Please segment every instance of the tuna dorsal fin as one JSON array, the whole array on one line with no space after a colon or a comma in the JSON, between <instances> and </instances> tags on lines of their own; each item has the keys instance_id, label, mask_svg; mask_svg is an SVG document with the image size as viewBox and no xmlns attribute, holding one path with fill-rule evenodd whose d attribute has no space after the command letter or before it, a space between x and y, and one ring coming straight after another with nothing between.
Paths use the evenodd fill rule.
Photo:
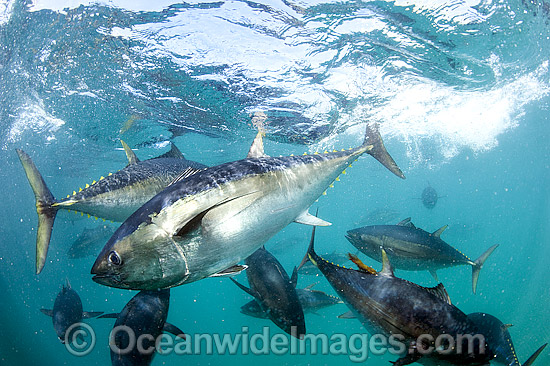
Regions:
<instances>
[{"instance_id":1,"label":"tuna dorsal fin","mask_svg":"<svg viewBox=\"0 0 550 366\"><path fill-rule=\"evenodd\" d=\"M298 271L296 265L294 268L290 279L291 283L295 289L297 287L298 275Z\"/></svg>"},{"instance_id":2,"label":"tuna dorsal fin","mask_svg":"<svg viewBox=\"0 0 550 366\"><path fill-rule=\"evenodd\" d=\"M211 277L218 277L231 276L236 275L247 269L248 267L247 265L243 265L237 264L230 267L216 273L210 276Z\"/></svg>"},{"instance_id":3,"label":"tuna dorsal fin","mask_svg":"<svg viewBox=\"0 0 550 366\"><path fill-rule=\"evenodd\" d=\"M175 144L171 143L171 149L167 152L157 157L158 158L176 158L185 159L184 155L181 152L176 146Z\"/></svg>"},{"instance_id":4,"label":"tuna dorsal fin","mask_svg":"<svg viewBox=\"0 0 550 366\"><path fill-rule=\"evenodd\" d=\"M350 253L348 253L348 257L353 263L357 265L358 269L363 272L371 274L376 274L377 272L372 268L366 265L356 256Z\"/></svg>"},{"instance_id":5,"label":"tuna dorsal fin","mask_svg":"<svg viewBox=\"0 0 550 366\"><path fill-rule=\"evenodd\" d=\"M204 169L200 169L189 167L188 167L177 177L168 185L170 186L186 178L195 174Z\"/></svg>"},{"instance_id":6,"label":"tuna dorsal fin","mask_svg":"<svg viewBox=\"0 0 550 366\"><path fill-rule=\"evenodd\" d=\"M449 296L445 288L442 283L439 283L436 287L428 288L423 288L427 291L431 293L440 299L446 302L450 305L451 305L451 301Z\"/></svg>"},{"instance_id":7,"label":"tuna dorsal fin","mask_svg":"<svg viewBox=\"0 0 550 366\"><path fill-rule=\"evenodd\" d=\"M544 349L547 345L547 343L546 343L540 347L528 358L522 366L528 366L532 365L535 360Z\"/></svg>"},{"instance_id":8,"label":"tuna dorsal fin","mask_svg":"<svg viewBox=\"0 0 550 366\"><path fill-rule=\"evenodd\" d=\"M51 309L40 309L41 312L46 315L50 317L53 317L53 310Z\"/></svg>"},{"instance_id":9,"label":"tuna dorsal fin","mask_svg":"<svg viewBox=\"0 0 550 366\"><path fill-rule=\"evenodd\" d=\"M179 338L185 340L186 338L185 333L180 329L176 326L170 323L168 323L166 322L163 327L163 331L169 333L170 333Z\"/></svg>"},{"instance_id":10,"label":"tuna dorsal fin","mask_svg":"<svg viewBox=\"0 0 550 366\"><path fill-rule=\"evenodd\" d=\"M432 233L432 236L439 238L440 236L443 232L448 226L449 225L445 225L443 226L437 230Z\"/></svg>"},{"instance_id":11,"label":"tuna dorsal fin","mask_svg":"<svg viewBox=\"0 0 550 366\"><path fill-rule=\"evenodd\" d=\"M98 317L99 318L114 318L114 319L118 318L119 313L107 313L109 314L104 314Z\"/></svg>"},{"instance_id":12,"label":"tuna dorsal fin","mask_svg":"<svg viewBox=\"0 0 550 366\"><path fill-rule=\"evenodd\" d=\"M312 215L311 215L307 210L302 213L294 220L295 222L307 225L316 226L328 226L332 225L332 224L317 217Z\"/></svg>"},{"instance_id":13,"label":"tuna dorsal fin","mask_svg":"<svg viewBox=\"0 0 550 366\"><path fill-rule=\"evenodd\" d=\"M386 251L382 248L381 247L382 261L382 270L378 273L382 275L393 276L394 276L393 270L390 262L387 255Z\"/></svg>"},{"instance_id":14,"label":"tuna dorsal fin","mask_svg":"<svg viewBox=\"0 0 550 366\"><path fill-rule=\"evenodd\" d=\"M262 134L263 133L259 132L258 133L252 144L248 153L247 158L259 158L268 156L264 153L264 148L263 143Z\"/></svg>"},{"instance_id":15,"label":"tuna dorsal fin","mask_svg":"<svg viewBox=\"0 0 550 366\"><path fill-rule=\"evenodd\" d=\"M415 228L416 228L414 224L411 221L411 217L409 217L399 222L397 225L400 226Z\"/></svg>"},{"instance_id":16,"label":"tuna dorsal fin","mask_svg":"<svg viewBox=\"0 0 550 366\"><path fill-rule=\"evenodd\" d=\"M130 147L122 140L120 140L121 143L128 159L129 163L128 165L130 165L138 163L140 161L137 157L136 155Z\"/></svg>"},{"instance_id":17,"label":"tuna dorsal fin","mask_svg":"<svg viewBox=\"0 0 550 366\"><path fill-rule=\"evenodd\" d=\"M506 330L514 325L512 324L502 324L502 330Z\"/></svg>"}]
</instances>

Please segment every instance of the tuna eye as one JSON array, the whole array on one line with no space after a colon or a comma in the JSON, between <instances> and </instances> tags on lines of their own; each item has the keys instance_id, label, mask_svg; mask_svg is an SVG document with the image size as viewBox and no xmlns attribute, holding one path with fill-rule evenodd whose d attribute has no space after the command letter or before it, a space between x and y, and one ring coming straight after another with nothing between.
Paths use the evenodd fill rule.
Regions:
<instances>
[{"instance_id":1,"label":"tuna eye","mask_svg":"<svg viewBox=\"0 0 550 366\"><path fill-rule=\"evenodd\" d=\"M119 266L117 265L121 265L122 261L119 255L115 251L111 251L109 254L108 259L110 263Z\"/></svg>"}]
</instances>

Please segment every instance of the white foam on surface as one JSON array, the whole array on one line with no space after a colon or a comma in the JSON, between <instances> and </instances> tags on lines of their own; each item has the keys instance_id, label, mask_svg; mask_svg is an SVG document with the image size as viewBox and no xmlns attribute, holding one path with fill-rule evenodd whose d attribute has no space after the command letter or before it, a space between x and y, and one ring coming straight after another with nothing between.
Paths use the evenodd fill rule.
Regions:
<instances>
[{"instance_id":1,"label":"white foam on surface","mask_svg":"<svg viewBox=\"0 0 550 366\"><path fill-rule=\"evenodd\" d=\"M51 141L56 139L55 134L66 122L53 116L44 110L42 103L38 102L30 102L18 108L18 112L9 130L6 143L2 149L6 149L7 145L19 141L24 132L29 131L43 135L46 141Z\"/></svg>"}]
</instances>

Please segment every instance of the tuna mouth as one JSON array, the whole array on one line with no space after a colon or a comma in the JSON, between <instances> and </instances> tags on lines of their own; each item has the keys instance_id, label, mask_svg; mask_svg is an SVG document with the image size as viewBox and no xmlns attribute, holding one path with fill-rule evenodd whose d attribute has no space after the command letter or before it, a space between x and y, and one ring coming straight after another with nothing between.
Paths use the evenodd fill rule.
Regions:
<instances>
[{"instance_id":1,"label":"tuna mouth","mask_svg":"<svg viewBox=\"0 0 550 366\"><path fill-rule=\"evenodd\" d=\"M129 286L124 285L120 274L96 274L96 275L92 277L92 280L97 283L111 287L123 288L127 288Z\"/></svg>"}]
</instances>

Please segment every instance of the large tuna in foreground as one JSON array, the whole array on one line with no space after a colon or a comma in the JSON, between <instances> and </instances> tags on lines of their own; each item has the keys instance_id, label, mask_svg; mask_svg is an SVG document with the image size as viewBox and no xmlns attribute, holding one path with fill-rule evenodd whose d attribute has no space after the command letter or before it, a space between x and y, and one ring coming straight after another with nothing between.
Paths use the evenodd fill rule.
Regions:
<instances>
[{"instance_id":1,"label":"large tuna in foreground","mask_svg":"<svg viewBox=\"0 0 550 366\"><path fill-rule=\"evenodd\" d=\"M393 353L402 356L392 364L396 366L406 365L416 362L428 365L487 365L494 357L493 351L487 343L479 328L460 310L451 304L448 294L441 284L433 288L425 288L405 280L395 277L387 256L382 249L383 269L378 272L362 263L357 257L350 255L350 259L359 266L359 271L329 263L314 252L314 227L309 248L304 261L309 259L317 266L338 294L371 335L380 334L390 337L389 344L395 347ZM438 339L446 340L438 345Z\"/></svg>"},{"instance_id":2,"label":"large tuna in foreground","mask_svg":"<svg viewBox=\"0 0 550 366\"><path fill-rule=\"evenodd\" d=\"M93 266L94 281L108 286L132 289L146 289L167 288L199 280L210 276L234 273L243 267L233 267L252 253L279 231L293 221L311 225L328 225L330 224L309 214L308 209L315 201L349 165L365 152L372 155L398 176L404 176L385 149L377 130L367 128L366 138L361 146L345 151L301 156L271 157L265 155L261 135L257 136L246 159L227 163L206 169L168 187L144 205L126 220L107 243Z\"/></svg>"}]
</instances>

